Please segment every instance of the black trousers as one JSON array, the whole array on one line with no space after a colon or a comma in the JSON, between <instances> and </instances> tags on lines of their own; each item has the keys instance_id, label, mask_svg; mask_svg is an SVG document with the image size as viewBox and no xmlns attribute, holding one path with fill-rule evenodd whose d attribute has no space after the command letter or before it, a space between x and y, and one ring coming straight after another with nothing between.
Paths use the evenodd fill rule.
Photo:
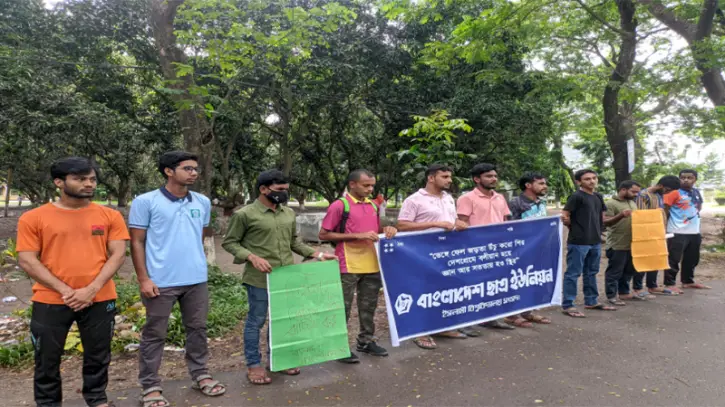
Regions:
<instances>
[{"instance_id":1,"label":"black trousers","mask_svg":"<svg viewBox=\"0 0 725 407\"><path fill-rule=\"evenodd\" d=\"M700 234L675 234L673 238L668 239L669 263L670 269L666 270L664 283L667 287L676 285L676 278L679 271L681 271L680 279L682 284L690 284L694 283L694 277L695 267L699 264L701 243L702 239Z\"/></svg>"},{"instance_id":2,"label":"black trousers","mask_svg":"<svg viewBox=\"0 0 725 407\"><path fill-rule=\"evenodd\" d=\"M35 352L34 397L37 407L59 407L62 403L62 388L60 366L67 335L73 322L77 323L83 350L83 382L82 393L87 406L94 407L107 402L106 389L108 381L108 367L111 360L111 340L113 336L116 309L114 300L95 303L77 313L66 305L46 304L37 302L33 303L30 330Z\"/></svg>"},{"instance_id":3,"label":"black trousers","mask_svg":"<svg viewBox=\"0 0 725 407\"><path fill-rule=\"evenodd\" d=\"M634 275L633 282L633 289L639 291L643 289L643 284L646 275L646 284L647 288L652 289L658 287L657 280L658 275L658 271L653 271L649 272L638 272Z\"/></svg>"},{"instance_id":4,"label":"black trousers","mask_svg":"<svg viewBox=\"0 0 725 407\"><path fill-rule=\"evenodd\" d=\"M605 286L607 298L611 300L616 299L618 295L626 295L630 294L630 282L636 273L633 263L632 255L630 250L620 250L606 249L606 255L608 259L608 263L605 274Z\"/></svg>"}]
</instances>

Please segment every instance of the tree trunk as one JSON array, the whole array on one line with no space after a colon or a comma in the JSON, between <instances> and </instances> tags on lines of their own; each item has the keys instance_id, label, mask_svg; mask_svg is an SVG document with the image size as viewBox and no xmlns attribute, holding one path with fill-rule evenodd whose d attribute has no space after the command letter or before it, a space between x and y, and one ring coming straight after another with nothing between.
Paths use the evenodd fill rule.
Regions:
<instances>
[{"instance_id":1,"label":"tree trunk","mask_svg":"<svg viewBox=\"0 0 725 407\"><path fill-rule=\"evenodd\" d=\"M678 17L673 11L659 1L653 0L637 0L642 4L648 6L649 11L661 22L687 41L694 59L696 68L701 72L700 80L709 98L715 106L725 106L725 80L719 67L713 62L717 53L712 44L708 41L711 36L715 16L719 6L719 0L703 0L699 18L696 25Z\"/></svg>"},{"instance_id":2,"label":"tree trunk","mask_svg":"<svg viewBox=\"0 0 725 407\"><path fill-rule=\"evenodd\" d=\"M185 64L188 60L183 51L177 47L174 31L174 22L178 7L182 4L184 0L152 0L151 17L150 21L162 71L166 80L174 81L169 87L183 91L183 93L173 96L175 102L191 101L191 108L182 108L178 111L185 149L199 156L200 177L195 189L208 196L210 195L213 172L213 149L214 139L211 127L202 108L204 104L202 99L196 95L191 95L188 90L194 83L193 75L186 75L181 78L177 77L175 64Z\"/></svg>"},{"instance_id":3,"label":"tree trunk","mask_svg":"<svg viewBox=\"0 0 725 407\"><path fill-rule=\"evenodd\" d=\"M5 194L4 213L4 217L7 218L8 217L8 213L10 197L10 192L12 180L12 169L8 168L7 173L6 187Z\"/></svg>"},{"instance_id":4,"label":"tree trunk","mask_svg":"<svg viewBox=\"0 0 725 407\"><path fill-rule=\"evenodd\" d=\"M119 177L118 195L117 197L118 201L117 205L119 208L123 208L127 207L130 190L131 186L130 181L130 174L127 176Z\"/></svg>"},{"instance_id":5,"label":"tree trunk","mask_svg":"<svg viewBox=\"0 0 725 407\"><path fill-rule=\"evenodd\" d=\"M296 198L298 200L299 208L298 208L300 212L304 212L306 210L305 205L305 203L307 195L307 191L303 188L298 188L299 192L295 195L297 195Z\"/></svg>"},{"instance_id":6,"label":"tree trunk","mask_svg":"<svg viewBox=\"0 0 725 407\"><path fill-rule=\"evenodd\" d=\"M604 123L608 141L613 155L613 166L615 171L616 185L631 178L628 168L627 145L627 139L636 137L636 130L634 124L634 118L631 111L620 104L619 96L621 88L626 84L632 72L636 54L636 47L637 43L636 32L635 6L632 0L616 0L620 17L620 27L623 32L620 36L621 40L619 53L611 74L602 99L604 114Z\"/></svg>"}]
</instances>

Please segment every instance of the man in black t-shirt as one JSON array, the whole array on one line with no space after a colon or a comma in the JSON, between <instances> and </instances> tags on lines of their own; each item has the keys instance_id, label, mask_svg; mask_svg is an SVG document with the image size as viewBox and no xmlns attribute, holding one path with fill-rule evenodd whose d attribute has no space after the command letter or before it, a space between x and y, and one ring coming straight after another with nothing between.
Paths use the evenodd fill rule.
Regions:
<instances>
[{"instance_id":1,"label":"man in black t-shirt","mask_svg":"<svg viewBox=\"0 0 725 407\"><path fill-rule=\"evenodd\" d=\"M595 192L598 182L597 173L590 169L585 169L575 172L575 180L580 189L569 198L562 213L562 221L569 229L567 252L567 269L564 275L563 288L563 300L562 307L565 314L574 317L581 318L586 316L573 307L577 294L577 284L579 276L583 276L583 286L586 309L611 311L617 308L601 304L597 301L599 296L596 279L599 269L601 254L601 238L603 223L603 215L606 209L602 196Z\"/></svg>"}]
</instances>

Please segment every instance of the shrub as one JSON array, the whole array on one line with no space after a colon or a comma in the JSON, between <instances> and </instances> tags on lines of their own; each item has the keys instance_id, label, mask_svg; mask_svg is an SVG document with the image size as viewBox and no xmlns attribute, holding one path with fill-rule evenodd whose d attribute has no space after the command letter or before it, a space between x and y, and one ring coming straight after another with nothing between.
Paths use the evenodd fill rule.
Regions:
<instances>
[{"instance_id":1,"label":"shrub","mask_svg":"<svg viewBox=\"0 0 725 407\"><path fill-rule=\"evenodd\" d=\"M223 273L217 266L210 266L208 283L209 287L210 306L207 323L207 333L210 338L220 337L234 328L244 316L248 309L246 291L239 276ZM116 287L118 295L117 304L118 315L123 316L123 322L117 327L125 327L116 331L112 343L112 351L121 352L125 346L131 343L138 343L141 331L146 319L145 309L142 304L138 285L134 282L116 280ZM30 360L33 356L32 344L26 342L4 347L0 345L0 366L7 367L17 366ZM166 344L183 347L185 343L185 334L178 303L172 309L166 340ZM66 352L71 354L83 352L77 335L68 335L70 343L66 342ZM30 318L31 307L16 312L16 315Z\"/></svg>"}]
</instances>

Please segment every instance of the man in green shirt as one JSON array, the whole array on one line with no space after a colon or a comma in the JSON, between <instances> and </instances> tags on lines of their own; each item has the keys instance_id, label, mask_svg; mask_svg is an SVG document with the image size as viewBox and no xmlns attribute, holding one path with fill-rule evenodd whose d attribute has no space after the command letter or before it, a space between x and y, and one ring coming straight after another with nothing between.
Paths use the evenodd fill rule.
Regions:
<instances>
[{"instance_id":1,"label":"man in green shirt","mask_svg":"<svg viewBox=\"0 0 725 407\"><path fill-rule=\"evenodd\" d=\"M293 252L305 258L315 258L319 260L334 260L337 256L319 252L297 240L295 211L283 205L289 200L289 182L282 172L277 170L270 170L260 174L257 181L259 197L254 203L239 210L232 217L222 247L233 255L235 264L247 263L243 276L243 282L248 294L249 309L244 330L244 351L248 370L247 377L251 383L261 385L268 384L272 381L261 364L261 354L259 348L260 332L267 319L268 301L266 278L265 274L272 272L273 268L294 264ZM294 368L281 372L288 375L298 375L301 369Z\"/></svg>"},{"instance_id":2,"label":"man in green shirt","mask_svg":"<svg viewBox=\"0 0 725 407\"><path fill-rule=\"evenodd\" d=\"M631 251L632 230L631 225L631 214L637 207L635 200L641 189L640 185L633 181L624 181L619 185L617 195L612 199L606 202L607 209L605 215L604 223L607 227L606 254L608 261L605 277L606 294L610 304L620 306L627 305L620 300L636 298L630 294L630 283L636 272L633 263ZM635 297L639 299L644 299L644 297Z\"/></svg>"}]
</instances>

